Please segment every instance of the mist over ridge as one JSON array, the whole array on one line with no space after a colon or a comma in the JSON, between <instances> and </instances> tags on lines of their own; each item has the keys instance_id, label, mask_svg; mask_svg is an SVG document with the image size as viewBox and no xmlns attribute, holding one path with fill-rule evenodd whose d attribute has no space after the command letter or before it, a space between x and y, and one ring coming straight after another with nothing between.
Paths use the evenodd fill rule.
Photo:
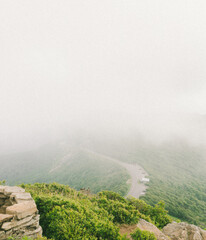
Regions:
<instances>
[{"instance_id":1,"label":"mist over ridge","mask_svg":"<svg viewBox=\"0 0 206 240\"><path fill-rule=\"evenodd\" d=\"M185 0L172 2L160 0L154 2L144 1L107 1L101 2L90 0L86 3L82 0L76 1L62 1L61 4L53 0L29 2L12 0L0 2L0 27L2 31L2 37L0 41L0 62L1 66L0 79L0 152L14 151L33 148L75 132L87 131L93 134L121 136L134 134L138 133L150 141L161 142L176 138L181 138L196 144L205 142L205 112L206 93L205 43L206 5L205 1L201 0L197 3Z\"/></svg>"}]
</instances>

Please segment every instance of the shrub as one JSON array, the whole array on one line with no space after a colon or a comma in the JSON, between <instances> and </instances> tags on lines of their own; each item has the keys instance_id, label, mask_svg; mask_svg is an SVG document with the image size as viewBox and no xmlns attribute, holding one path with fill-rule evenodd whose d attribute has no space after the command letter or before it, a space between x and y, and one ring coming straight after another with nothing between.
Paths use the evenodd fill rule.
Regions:
<instances>
[{"instance_id":1,"label":"shrub","mask_svg":"<svg viewBox=\"0 0 206 240\"><path fill-rule=\"evenodd\" d=\"M85 239L83 240L110 239L120 240L127 239L125 236L121 238L119 231L119 224L136 224L140 217L161 227L168 222L168 216L163 203L159 203L154 207L150 206L143 201L138 199L125 199L116 193L105 191L102 192L97 195L88 196L76 191L68 186L54 183L52 184L41 184L37 183L32 185L22 185L27 191L31 193L37 205L41 217L40 220L40 224L43 229L43 234L48 238L59 240L67 240L71 239L76 240Z\"/></svg>"},{"instance_id":2,"label":"shrub","mask_svg":"<svg viewBox=\"0 0 206 240\"><path fill-rule=\"evenodd\" d=\"M139 229L136 229L138 230L134 230L136 231L132 233L131 236L133 240L157 240L157 239L154 234L148 231L143 230L143 231Z\"/></svg>"},{"instance_id":3,"label":"shrub","mask_svg":"<svg viewBox=\"0 0 206 240\"><path fill-rule=\"evenodd\" d=\"M133 224L137 223L139 219L140 213L135 207L129 204L128 205L128 201L121 197L119 194L107 191L103 192L102 192L98 195L99 197L100 198L96 200L98 204L99 207L105 209L108 213L108 214L113 216L114 217L113 221L114 223L125 224Z\"/></svg>"},{"instance_id":4,"label":"shrub","mask_svg":"<svg viewBox=\"0 0 206 240\"><path fill-rule=\"evenodd\" d=\"M144 215L140 217L148 221L151 219L151 222L157 226L158 228L162 228L169 223L173 222L172 221L172 218L168 215L166 210L165 209L165 203L162 201L161 201L157 204L154 207L147 204L142 200L137 199L133 198L129 198L128 200L130 205L134 206L140 213Z\"/></svg>"}]
</instances>

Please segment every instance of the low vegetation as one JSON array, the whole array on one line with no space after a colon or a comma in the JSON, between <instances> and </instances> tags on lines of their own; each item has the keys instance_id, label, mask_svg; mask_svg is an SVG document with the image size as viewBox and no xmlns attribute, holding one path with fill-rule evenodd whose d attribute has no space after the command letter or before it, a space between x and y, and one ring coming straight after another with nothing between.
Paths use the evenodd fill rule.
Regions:
<instances>
[{"instance_id":1,"label":"low vegetation","mask_svg":"<svg viewBox=\"0 0 206 240\"><path fill-rule=\"evenodd\" d=\"M170 142L160 145L154 145L142 142L133 142L125 140L118 143L101 143L96 147L97 151L127 162L140 164L149 174L150 182L145 196L141 197L143 199L149 204L154 206L158 202L163 199L166 204L166 208L169 212L169 214L182 220L199 226L206 229L206 216L205 212L206 206L206 169L205 150L199 147L190 145L182 141L178 142Z\"/></svg>"},{"instance_id":2,"label":"low vegetation","mask_svg":"<svg viewBox=\"0 0 206 240\"><path fill-rule=\"evenodd\" d=\"M150 182L145 196L141 197L145 202L153 206L162 200L166 203L166 208L171 216L175 217L184 221L206 228L206 217L205 213L206 205L206 167L205 152L199 147L190 145L182 141L169 142L161 145L156 145L145 142L142 139L125 137L124 139L114 140L111 141L108 139L92 143L92 151L103 155L112 157L125 162L140 164L149 174ZM106 158L91 154L87 151L77 149L69 156L65 159L68 154L68 148L62 148L56 144L53 146L45 146L37 151L11 155L1 156L1 162L0 175L2 179L6 179L7 184L13 184L41 182L46 182L50 183L54 181L59 183L66 184L78 190L89 187L92 193L97 193L103 190L113 191L119 193L122 197L127 194L129 187L127 183L129 176L125 169L120 166L116 163L110 161Z\"/></svg>"},{"instance_id":3,"label":"low vegetation","mask_svg":"<svg viewBox=\"0 0 206 240\"><path fill-rule=\"evenodd\" d=\"M119 194L123 196L128 192L130 185L127 183L129 176L126 170L118 164L94 155L84 150L72 148L69 151L68 148L65 149L58 145L53 145L45 146L38 150L22 153L18 153L10 155L1 156L1 164L0 173L1 179L6 179L6 184L13 185L21 184L22 182L26 183L45 182L50 183L54 181L63 184L67 184L78 190L82 188L89 188L92 193L97 193L102 190L106 190L118 192Z\"/></svg>"},{"instance_id":4,"label":"low vegetation","mask_svg":"<svg viewBox=\"0 0 206 240\"><path fill-rule=\"evenodd\" d=\"M140 229L138 229L134 231L135 232L131 234L131 235L134 240L157 240L157 239L154 234L148 231L143 230L142 232Z\"/></svg>"},{"instance_id":5,"label":"low vegetation","mask_svg":"<svg viewBox=\"0 0 206 240\"><path fill-rule=\"evenodd\" d=\"M126 199L116 193L108 191L103 191L96 195L85 195L67 186L54 183L52 184L37 183L32 185L28 184L22 184L21 187L25 188L27 192L30 192L35 200L41 216L40 221L44 234L47 238L56 240L79 239L97 240L98 239L114 239L118 240L128 239L124 236L121 236L119 232L119 226L122 224L136 224L140 217L154 224L160 228L172 221L171 220L166 211L162 202L153 207L147 204L142 200L136 199L134 198ZM143 238L148 240L153 238ZM144 232L142 234L146 236Z\"/></svg>"}]
</instances>

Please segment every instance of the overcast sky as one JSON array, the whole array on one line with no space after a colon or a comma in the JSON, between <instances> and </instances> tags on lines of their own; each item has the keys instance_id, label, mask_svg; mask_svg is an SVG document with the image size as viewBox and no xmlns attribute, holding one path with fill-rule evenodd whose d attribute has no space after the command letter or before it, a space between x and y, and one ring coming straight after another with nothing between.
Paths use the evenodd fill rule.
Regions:
<instances>
[{"instance_id":1,"label":"overcast sky","mask_svg":"<svg viewBox=\"0 0 206 240\"><path fill-rule=\"evenodd\" d=\"M45 131L52 131L63 126L79 126L84 127L103 126L140 126L143 130L147 128L154 128L168 123L161 131L170 128L171 122L175 125L178 121L178 116L185 114L206 114L206 0L200 0L101 0L34 0L0 0L0 128L1 144L9 143L26 139L33 135L37 135Z\"/></svg>"}]
</instances>

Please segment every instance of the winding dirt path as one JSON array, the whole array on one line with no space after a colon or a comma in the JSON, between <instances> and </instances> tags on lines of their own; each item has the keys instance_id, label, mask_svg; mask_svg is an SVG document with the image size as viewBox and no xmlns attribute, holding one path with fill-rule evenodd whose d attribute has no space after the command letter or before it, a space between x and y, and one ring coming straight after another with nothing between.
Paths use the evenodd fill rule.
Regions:
<instances>
[{"instance_id":1,"label":"winding dirt path","mask_svg":"<svg viewBox=\"0 0 206 240\"><path fill-rule=\"evenodd\" d=\"M128 196L132 196L136 198L138 198L142 195L144 195L147 188L148 187L144 184L140 182L140 180L148 175L144 169L140 166L138 164L134 164L126 163L111 157L86 149L83 149L88 152L99 156L109 160L117 163L126 169L131 177L128 183L132 184L131 185L130 189L127 195Z\"/></svg>"},{"instance_id":2,"label":"winding dirt path","mask_svg":"<svg viewBox=\"0 0 206 240\"><path fill-rule=\"evenodd\" d=\"M71 157L71 153L70 153L66 155L61 159L60 159L57 165L58 166L53 167L49 172L49 174L56 171L57 170L62 167L65 162Z\"/></svg>"}]
</instances>

